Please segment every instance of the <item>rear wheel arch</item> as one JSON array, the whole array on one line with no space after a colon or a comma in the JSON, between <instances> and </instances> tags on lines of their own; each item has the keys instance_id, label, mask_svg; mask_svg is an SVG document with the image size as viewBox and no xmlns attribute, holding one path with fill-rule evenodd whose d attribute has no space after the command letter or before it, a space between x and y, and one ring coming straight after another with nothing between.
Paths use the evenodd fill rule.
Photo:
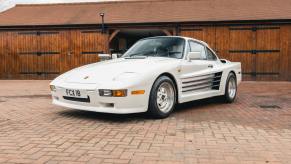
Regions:
<instances>
[{"instance_id":1,"label":"rear wheel arch","mask_svg":"<svg viewBox=\"0 0 291 164\"><path fill-rule=\"evenodd\" d=\"M235 100L237 93L237 79L236 75L234 71L230 71L227 76L225 85L224 94L222 97L225 102L227 103L231 103ZM234 92L232 91L234 94L232 97L230 93L231 90L229 90L229 87L231 79L235 82L234 85L231 85L235 87L234 88L235 91ZM230 87L230 89L231 88L233 87Z\"/></svg>"},{"instance_id":2,"label":"rear wheel arch","mask_svg":"<svg viewBox=\"0 0 291 164\"><path fill-rule=\"evenodd\" d=\"M231 70L228 75L231 73L233 73L236 79L237 79L237 78L236 74L234 70Z\"/></svg>"},{"instance_id":3,"label":"rear wheel arch","mask_svg":"<svg viewBox=\"0 0 291 164\"><path fill-rule=\"evenodd\" d=\"M232 70L228 73L227 77L228 76L232 73L234 76L236 80L237 83L237 76L234 70Z\"/></svg>"}]
</instances>

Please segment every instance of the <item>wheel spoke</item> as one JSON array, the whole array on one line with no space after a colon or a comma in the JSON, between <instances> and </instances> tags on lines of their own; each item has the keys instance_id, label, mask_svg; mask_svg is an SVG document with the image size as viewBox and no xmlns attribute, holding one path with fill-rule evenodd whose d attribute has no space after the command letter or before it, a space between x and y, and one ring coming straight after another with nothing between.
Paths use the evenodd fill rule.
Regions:
<instances>
[{"instance_id":1,"label":"wheel spoke","mask_svg":"<svg viewBox=\"0 0 291 164\"><path fill-rule=\"evenodd\" d=\"M235 97L236 93L236 88L237 90L236 86L236 82L234 78L230 78L229 81L228 87L228 91L229 97L233 99Z\"/></svg>"},{"instance_id":2,"label":"wheel spoke","mask_svg":"<svg viewBox=\"0 0 291 164\"><path fill-rule=\"evenodd\" d=\"M166 82L164 82L159 86L157 94L157 103L159 110L165 113L169 111L170 111L174 104L174 91L173 87L170 83Z\"/></svg>"}]
</instances>

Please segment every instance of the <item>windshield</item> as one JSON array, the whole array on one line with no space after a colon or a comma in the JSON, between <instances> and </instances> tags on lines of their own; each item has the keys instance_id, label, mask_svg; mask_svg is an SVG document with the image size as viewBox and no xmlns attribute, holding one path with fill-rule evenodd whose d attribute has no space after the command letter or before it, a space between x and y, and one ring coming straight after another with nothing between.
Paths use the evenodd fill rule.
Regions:
<instances>
[{"instance_id":1,"label":"windshield","mask_svg":"<svg viewBox=\"0 0 291 164\"><path fill-rule=\"evenodd\" d=\"M123 57L128 58L135 58L152 56L153 57L163 57L176 58L180 59L183 57L183 53L185 42L185 40L181 38L169 37L158 37L156 38L152 38L141 40L134 44L123 56Z\"/></svg>"}]
</instances>

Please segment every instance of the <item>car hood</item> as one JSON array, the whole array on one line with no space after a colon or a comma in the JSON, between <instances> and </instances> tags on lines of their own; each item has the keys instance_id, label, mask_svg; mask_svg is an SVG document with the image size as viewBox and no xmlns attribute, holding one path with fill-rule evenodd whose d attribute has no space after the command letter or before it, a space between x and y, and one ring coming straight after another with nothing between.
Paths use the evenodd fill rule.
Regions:
<instances>
[{"instance_id":1,"label":"car hood","mask_svg":"<svg viewBox=\"0 0 291 164\"><path fill-rule=\"evenodd\" d=\"M103 83L110 82L114 80L123 74L134 74L135 76L139 76L148 73L157 73L157 71L163 71L165 65L169 65L171 62L171 65L177 65L174 63L178 63L178 59L167 58L155 57L148 57L143 59L127 59L123 58L112 60L100 62L80 67L68 72L64 74L62 79L67 83L83 83L98 84Z\"/></svg>"}]
</instances>

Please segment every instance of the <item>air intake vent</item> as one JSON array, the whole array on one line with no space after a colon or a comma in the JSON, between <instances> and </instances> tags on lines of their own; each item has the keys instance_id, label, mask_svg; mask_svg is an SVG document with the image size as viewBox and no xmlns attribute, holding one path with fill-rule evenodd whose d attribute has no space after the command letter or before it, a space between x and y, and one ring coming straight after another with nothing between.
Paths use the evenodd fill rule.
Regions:
<instances>
[{"instance_id":1,"label":"air intake vent","mask_svg":"<svg viewBox=\"0 0 291 164\"><path fill-rule=\"evenodd\" d=\"M219 90L222 73L223 72L219 72L211 74L197 76L184 78L182 80L182 92L186 92L204 90L208 90L212 89L215 90Z\"/></svg>"},{"instance_id":2,"label":"air intake vent","mask_svg":"<svg viewBox=\"0 0 291 164\"><path fill-rule=\"evenodd\" d=\"M219 73L215 73L215 75L213 81L212 89L217 90L219 90L220 83L222 75L222 72L217 72Z\"/></svg>"}]
</instances>

